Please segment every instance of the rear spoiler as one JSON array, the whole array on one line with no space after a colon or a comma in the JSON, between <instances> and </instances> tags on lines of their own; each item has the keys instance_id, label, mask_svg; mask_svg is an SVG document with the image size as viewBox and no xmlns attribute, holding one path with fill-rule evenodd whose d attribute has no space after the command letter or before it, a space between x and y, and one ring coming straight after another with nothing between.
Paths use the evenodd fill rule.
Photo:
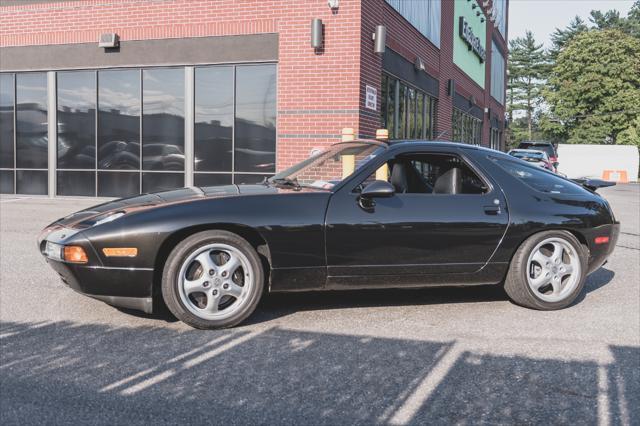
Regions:
<instances>
[{"instance_id":1,"label":"rear spoiler","mask_svg":"<svg viewBox=\"0 0 640 426\"><path fill-rule=\"evenodd\" d=\"M616 183L599 179L579 178L571 180L575 182L590 190L595 191L600 188L609 187L616 185Z\"/></svg>"}]
</instances>

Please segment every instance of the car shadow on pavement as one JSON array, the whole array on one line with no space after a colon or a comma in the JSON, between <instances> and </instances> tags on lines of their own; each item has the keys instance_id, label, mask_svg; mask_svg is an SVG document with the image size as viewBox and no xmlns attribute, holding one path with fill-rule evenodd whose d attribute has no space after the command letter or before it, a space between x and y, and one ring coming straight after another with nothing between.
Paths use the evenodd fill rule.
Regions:
<instances>
[{"instance_id":1,"label":"car shadow on pavement","mask_svg":"<svg viewBox=\"0 0 640 426\"><path fill-rule=\"evenodd\" d=\"M398 306L412 306L444 304L477 303L509 300L501 284L484 286L452 287L438 287L414 289L396 289L291 293L283 293L265 294L255 313L245 323L258 323L274 319L300 311L369 307ZM608 284L616 274L612 270L601 268L587 277L584 290L576 300L574 305L584 300L587 294L598 290Z\"/></svg>"},{"instance_id":2,"label":"car shadow on pavement","mask_svg":"<svg viewBox=\"0 0 640 426\"><path fill-rule=\"evenodd\" d=\"M584 289L579 296L575 300L572 305L575 305L583 302L588 295L593 292L597 291L611 282L615 276L615 272L606 268L602 267L595 271L591 274L587 276L585 283Z\"/></svg>"},{"instance_id":3,"label":"car shadow on pavement","mask_svg":"<svg viewBox=\"0 0 640 426\"><path fill-rule=\"evenodd\" d=\"M149 327L132 328L75 324L70 322L24 323L3 322L0 326L0 421L3 425L24 424L171 424L183 423L280 424L354 424L555 423L594 424L606 417L613 424L637 424L640 418L638 363L640 348L611 346L612 364L602 365L588 361L569 361L477 353L455 341L436 342L296 331L277 328L254 331L243 328L227 331L181 331Z\"/></svg>"},{"instance_id":4,"label":"car shadow on pavement","mask_svg":"<svg viewBox=\"0 0 640 426\"><path fill-rule=\"evenodd\" d=\"M486 286L452 287L434 287L430 288L332 291L281 293L265 294L259 304L256 310L244 323L245 325L259 323L290 315L296 312L329 309L395 306L411 306L462 303L476 303L509 300L501 285L488 285ZM585 289L572 305L578 304L583 301L588 293L596 291L611 282L615 275L613 271L604 268L600 268L586 278ZM154 313L150 315L137 311L120 308L115 308L129 315L168 322L178 321L169 311L163 303L154 303Z\"/></svg>"}]
</instances>

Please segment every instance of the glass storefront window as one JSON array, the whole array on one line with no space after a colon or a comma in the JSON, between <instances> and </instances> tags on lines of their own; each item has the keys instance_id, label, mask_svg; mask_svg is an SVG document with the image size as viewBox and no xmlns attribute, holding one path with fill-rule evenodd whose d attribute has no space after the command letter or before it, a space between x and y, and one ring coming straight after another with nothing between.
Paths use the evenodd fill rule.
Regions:
<instances>
[{"instance_id":1,"label":"glass storefront window","mask_svg":"<svg viewBox=\"0 0 640 426\"><path fill-rule=\"evenodd\" d=\"M477 118L454 107L452 118L452 140L458 142L477 145L482 145L482 121Z\"/></svg>"},{"instance_id":2,"label":"glass storefront window","mask_svg":"<svg viewBox=\"0 0 640 426\"><path fill-rule=\"evenodd\" d=\"M14 74L2 74L0 77L0 168L5 169L14 169L14 89Z\"/></svg>"},{"instance_id":3,"label":"glass storefront window","mask_svg":"<svg viewBox=\"0 0 640 426\"><path fill-rule=\"evenodd\" d=\"M416 124L417 120L416 115L416 90L410 87L408 87L407 94L408 98L407 100L408 104L407 113L407 129L406 136L410 139L415 139L418 137L416 133Z\"/></svg>"},{"instance_id":4,"label":"glass storefront window","mask_svg":"<svg viewBox=\"0 0 640 426\"><path fill-rule=\"evenodd\" d=\"M236 66L236 105L234 149L234 172L250 172L271 173L275 172L276 130L276 85L277 79L275 66L270 65L261 65L257 66Z\"/></svg>"},{"instance_id":5,"label":"glass storefront window","mask_svg":"<svg viewBox=\"0 0 640 426\"><path fill-rule=\"evenodd\" d=\"M194 92L185 93L188 82L184 67L163 67L139 69L116 69L0 74L0 193L47 194L50 173L55 173L55 194L65 196L91 196L122 197L177 188L185 185L185 161L190 161L194 169L193 179L196 186L258 182L275 173L276 155L276 116L277 67L273 64L252 65L199 66L194 68ZM49 169L49 131L56 128L55 164ZM55 78L55 114L49 114L49 77ZM185 133L192 124L194 132L192 156L187 159ZM192 123L185 122L187 98L194 106ZM49 118L57 121L50 128Z\"/></svg>"},{"instance_id":6,"label":"glass storefront window","mask_svg":"<svg viewBox=\"0 0 640 426\"><path fill-rule=\"evenodd\" d=\"M498 129L494 128L491 129L490 140L490 147L493 149L497 150L501 150L501 145L502 133L503 132Z\"/></svg>"},{"instance_id":7,"label":"glass storefront window","mask_svg":"<svg viewBox=\"0 0 640 426\"><path fill-rule=\"evenodd\" d=\"M433 116L435 99L420 90L405 83L389 75L383 74L383 89L381 99L381 121L383 128L388 129L390 139L429 139L433 137Z\"/></svg>"},{"instance_id":8,"label":"glass storefront window","mask_svg":"<svg viewBox=\"0 0 640 426\"><path fill-rule=\"evenodd\" d=\"M98 178L98 196L107 197L125 197L140 193L140 176L138 172L103 171L99 171L97 174Z\"/></svg>"},{"instance_id":9,"label":"glass storefront window","mask_svg":"<svg viewBox=\"0 0 640 426\"><path fill-rule=\"evenodd\" d=\"M57 169L96 169L96 152L95 138L96 120L96 71L91 71L57 72Z\"/></svg>"},{"instance_id":10,"label":"glass storefront window","mask_svg":"<svg viewBox=\"0 0 640 426\"><path fill-rule=\"evenodd\" d=\"M100 70L98 76L98 169L127 170L136 170L140 168L140 114L141 110L140 89L140 70Z\"/></svg>"},{"instance_id":11,"label":"glass storefront window","mask_svg":"<svg viewBox=\"0 0 640 426\"><path fill-rule=\"evenodd\" d=\"M95 196L96 182L95 183L96 175L94 171L58 171L56 175L56 191L57 195L68 196Z\"/></svg>"},{"instance_id":12,"label":"glass storefront window","mask_svg":"<svg viewBox=\"0 0 640 426\"><path fill-rule=\"evenodd\" d=\"M47 77L45 73L25 73L16 75L16 168L43 169L48 168L48 123L47 96Z\"/></svg>"},{"instance_id":13,"label":"glass storefront window","mask_svg":"<svg viewBox=\"0 0 640 426\"><path fill-rule=\"evenodd\" d=\"M185 80L183 68L163 68L158 69L144 69L142 75L143 99L142 138L142 152L143 158L142 169L147 170L180 171L184 170L184 119L185 103L184 98ZM143 176L143 192L148 192L144 183ZM172 181L177 184L178 179ZM182 182L179 186L183 186Z\"/></svg>"},{"instance_id":14,"label":"glass storefront window","mask_svg":"<svg viewBox=\"0 0 640 426\"><path fill-rule=\"evenodd\" d=\"M389 132L389 138L394 140L395 136L395 132L396 114L397 109L396 104L396 87L399 81L391 77L388 77L388 94L387 98L382 98L384 103L386 101L385 109L387 112L387 120L386 118L387 126L385 127Z\"/></svg>"},{"instance_id":15,"label":"glass storefront window","mask_svg":"<svg viewBox=\"0 0 640 426\"><path fill-rule=\"evenodd\" d=\"M385 0L438 48L440 47L441 19L441 0L418 1L412 0Z\"/></svg>"},{"instance_id":16,"label":"glass storefront window","mask_svg":"<svg viewBox=\"0 0 640 426\"><path fill-rule=\"evenodd\" d=\"M14 171L15 166L14 147L14 121L15 93L14 74L0 74L0 193L7 194L11 194L15 192L14 185L15 172Z\"/></svg>"},{"instance_id":17,"label":"glass storefront window","mask_svg":"<svg viewBox=\"0 0 640 426\"><path fill-rule=\"evenodd\" d=\"M234 97L234 68L230 66L216 66L214 67L199 67L195 69L195 132L194 148L195 152L194 167L195 171L232 171L233 145Z\"/></svg>"}]
</instances>

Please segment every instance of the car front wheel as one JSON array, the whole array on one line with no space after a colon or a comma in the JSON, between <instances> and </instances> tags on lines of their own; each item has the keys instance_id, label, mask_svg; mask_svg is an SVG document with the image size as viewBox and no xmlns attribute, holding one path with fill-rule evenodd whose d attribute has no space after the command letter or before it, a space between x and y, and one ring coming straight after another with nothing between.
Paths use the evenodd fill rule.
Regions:
<instances>
[{"instance_id":1,"label":"car front wheel","mask_svg":"<svg viewBox=\"0 0 640 426\"><path fill-rule=\"evenodd\" d=\"M187 238L177 245L170 255L164 269L162 283L163 298L170 311L180 320L196 328L211 329L231 327L246 319L255 309L262 293L264 276L260 260L255 250L246 240L230 232L217 230L200 232Z\"/></svg>"},{"instance_id":2,"label":"car front wheel","mask_svg":"<svg viewBox=\"0 0 640 426\"><path fill-rule=\"evenodd\" d=\"M577 297L583 289L587 270L587 251L573 235L566 231L547 231L531 236L517 250L512 260L505 282L505 290L512 301L519 305L538 310L552 310L561 309L570 305Z\"/></svg>"}]
</instances>

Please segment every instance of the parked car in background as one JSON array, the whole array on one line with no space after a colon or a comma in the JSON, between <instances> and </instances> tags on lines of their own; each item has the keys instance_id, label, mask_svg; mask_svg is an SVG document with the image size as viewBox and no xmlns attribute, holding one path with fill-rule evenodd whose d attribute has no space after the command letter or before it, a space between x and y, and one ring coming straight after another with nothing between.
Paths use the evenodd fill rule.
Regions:
<instances>
[{"instance_id":1,"label":"parked car in background","mask_svg":"<svg viewBox=\"0 0 640 426\"><path fill-rule=\"evenodd\" d=\"M557 151L555 146L551 142L545 141L523 141L518 145L517 149L528 149L544 151L548 156L555 170L557 170L559 165L559 161Z\"/></svg>"},{"instance_id":2,"label":"parked car in background","mask_svg":"<svg viewBox=\"0 0 640 426\"><path fill-rule=\"evenodd\" d=\"M557 172L549 157L544 151L529 149L512 149L507 153L512 156L534 164L540 167L544 168L553 172Z\"/></svg>"}]
</instances>

